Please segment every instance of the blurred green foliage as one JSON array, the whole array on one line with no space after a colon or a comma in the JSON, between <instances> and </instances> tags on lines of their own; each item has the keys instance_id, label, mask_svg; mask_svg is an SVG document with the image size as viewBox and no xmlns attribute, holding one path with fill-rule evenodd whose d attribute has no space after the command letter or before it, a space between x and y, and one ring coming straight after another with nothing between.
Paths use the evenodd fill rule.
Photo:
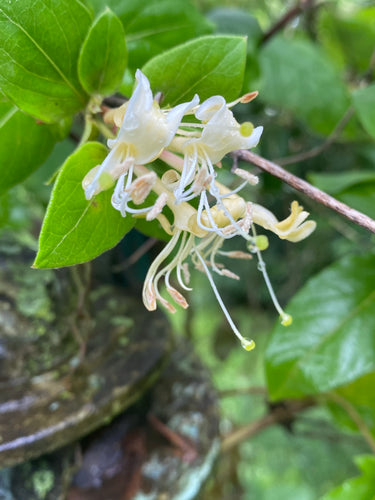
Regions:
<instances>
[{"instance_id":1,"label":"blurred green foliage","mask_svg":"<svg viewBox=\"0 0 375 500\"><path fill-rule=\"evenodd\" d=\"M59 0L53 8L68 19L63 30L40 0L36 25L35 3L22 0L29 8L19 12L15 2L0 7L0 40L5 48L0 53L0 169L0 231L12 231L34 248L53 184L46 184L61 168L81 158L82 150L68 160L82 134L86 103L118 89L130 93L136 68L143 66L152 83L174 103L197 91L206 96L214 89L232 99L242 86L242 91L260 90L258 100L235 107L239 121L250 120L265 127L258 153L282 164L291 172L374 218L375 214L375 7L372 2L352 0L289 2L278 0L172 0L90 0L86 2ZM295 416L290 422L270 426L222 454L214 480L208 485L204 500L315 500L375 500L373 456L353 458L375 450L375 400L373 396L375 373L374 323L375 319L374 236L328 209L298 193L268 174L261 174L258 187L247 187L248 198L268 207L281 218L287 215L291 200L297 197L318 223L318 229L307 240L295 245L270 236L270 247L264 253L269 273L282 305L288 304L296 320L289 330L273 324L275 316L263 281L255 263L234 263L232 270L242 277L240 282L217 278L217 286L241 331L256 341L258 348L250 354L237 347L203 276L194 274L190 309L170 318L178 331L190 333L201 356L211 370L214 383L220 391L234 391L222 397L222 433L227 437L238 426L247 426L273 411L276 406L314 395L314 407ZM117 47L123 59L115 69L112 60L95 57L99 43ZM56 184L54 202L61 214L69 210L69 191ZM101 140L100 127L94 122L84 131L85 139ZM173 80L176 68L185 67L174 87ZM223 162L222 176L229 175L230 160ZM42 23L54 26L43 39ZM26 24L30 32L27 41L19 25ZM209 78L198 78L204 64ZM158 236L160 228L154 226L147 233ZM113 12L97 16L108 5ZM11 52L19 63L15 72ZM44 235L48 240L51 231L47 224ZM104 83L96 86L98 71ZM78 171L88 168L77 161ZM363 473L358 477L355 459ZM211 49L215 57L204 60ZM108 31L106 23L113 23L114 30ZM117 241L128 228L116 234ZM77 111L71 129L72 114ZM262 386L262 392L250 388Z\"/></svg>"}]
</instances>

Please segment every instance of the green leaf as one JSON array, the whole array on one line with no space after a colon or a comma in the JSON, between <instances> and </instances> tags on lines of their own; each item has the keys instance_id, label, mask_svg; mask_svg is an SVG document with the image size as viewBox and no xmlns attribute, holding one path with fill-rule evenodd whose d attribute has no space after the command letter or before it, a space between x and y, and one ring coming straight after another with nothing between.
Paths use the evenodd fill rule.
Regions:
<instances>
[{"instance_id":1,"label":"green leaf","mask_svg":"<svg viewBox=\"0 0 375 500\"><path fill-rule=\"evenodd\" d=\"M208 18L215 24L217 33L222 34L241 35L247 37L247 47L248 53L252 54L255 50L262 36L262 30L257 19L244 10L232 8L216 8L209 13Z\"/></svg>"},{"instance_id":2,"label":"green leaf","mask_svg":"<svg viewBox=\"0 0 375 500\"><path fill-rule=\"evenodd\" d=\"M108 95L114 92L120 86L127 62L127 52L125 38L125 33L121 21L108 7L95 21L90 29L82 48L79 59L78 71L80 80L83 87L89 94L93 94Z\"/></svg>"},{"instance_id":3,"label":"green leaf","mask_svg":"<svg viewBox=\"0 0 375 500\"><path fill-rule=\"evenodd\" d=\"M369 430L375 436L375 393L373 389L375 382L375 371L363 376L351 383L336 389L333 394L328 395L327 406L335 420L336 423L346 431L349 429L352 432L360 432L360 430L340 402L350 406L355 410Z\"/></svg>"},{"instance_id":4,"label":"green leaf","mask_svg":"<svg viewBox=\"0 0 375 500\"><path fill-rule=\"evenodd\" d=\"M312 173L307 176L310 182L320 189L330 194L338 194L344 190L360 184L366 183L369 181L375 181L375 170L359 170L357 171L349 171L337 173Z\"/></svg>"},{"instance_id":5,"label":"green leaf","mask_svg":"<svg viewBox=\"0 0 375 500\"><path fill-rule=\"evenodd\" d=\"M296 397L328 391L349 383L366 374L375 371L375 345L374 341L375 321L375 255L349 257L337 262L310 280L292 300L287 310L293 317L293 324L287 328L280 325L276 326L266 351L266 370L270 394L273 399Z\"/></svg>"},{"instance_id":6,"label":"green leaf","mask_svg":"<svg viewBox=\"0 0 375 500\"><path fill-rule=\"evenodd\" d=\"M360 211L373 218L375 218L375 182L369 182L354 186L341 192L338 196L339 199L350 206Z\"/></svg>"},{"instance_id":7,"label":"green leaf","mask_svg":"<svg viewBox=\"0 0 375 500\"><path fill-rule=\"evenodd\" d=\"M8 102L0 102L0 162L1 166L0 187L0 195L13 186L21 182L30 175L44 162L51 152L56 141L54 135L54 131L52 127L44 124L37 124L33 118L23 113L15 106Z\"/></svg>"},{"instance_id":8,"label":"green leaf","mask_svg":"<svg viewBox=\"0 0 375 500\"><path fill-rule=\"evenodd\" d=\"M374 47L375 31L375 7L361 8L356 12L350 9L344 18L341 9L336 5L331 4L331 8L321 9L318 12L318 36L319 40L335 62L352 72L354 71L361 74L367 71L369 66Z\"/></svg>"},{"instance_id":9,"label":"green leaf","mask_svg":"<svg viewBox=\"0 0 375 500\"><path fill-rule=\"evenodd\" d=\"M67 159L60 172L53 190L42 228L39 243L39 251L33 266L37 268L47 268L67 266L89 261L117 244L122 238L134 225L134 219L130 217L123 218L111 205L112 190L105 191L96 196L92 201L86 201L81 184L82 180L89 170L102 162L109 151L101 143L87 143Z\"/></svg>"},{"instance_id":10,"label":"green leaf","mask_svg":"<svg viewBox=\"0 0 375 500\"><path fill-rule=\"evenodd\" d=\"M295 113L297 117L305 121L314 131L329 135L348 109L350 103L349 94L337 70L325 54L310 41L297 39L289 40L278 36L269 41L260 52L260 62L262 77L262 82L260 90L260 98L272 106L277 106Z\"/></svg>"},{"instance_id":11,"label":"green leaf","mask_svg":"<svg viewBox=\"0 0 375 500\"><path fill-rule=\"evenodd\" d=\"M107 5L116 13L121 20L125 29L129 56L129 66L134 70L141 67L151 58L164 51L193 38L212 32L212 26L196 8L190 0L90 0L97 12Z\"/></svg>"},{"instance_id":12,"label":"green leaf","mask_svg":"<svg viewBox=\"0 0 375 500\"><path fill-rule=\"evenodd\" d=\"M336 198L354 208L368 215L375 219L375 172L370 170L363 170L361 171L354 171L332 174L310 174L309 178L314 185L323 190L331 194L335 195Z\"/></svg>"},{"instance_id":13,"label":"green leaf","mask_svg":"<svg viewBox=\"0 0 375 500\"><path fill-rule=\"evenodd\" d=\"M236 98L241 90L246 62L246 41L245 37L229 36L206 36L186 43L176 47L152 59L144 66L143 71L149 79L154 92L161 91L164 96L164 103L172 105L189 100L198 92L201 101L215 94L219 94L230 100Z\"/></svg>"},{"instance_id":14,"label":"green leaf","mask_svg":"<svg viewBox=\"0 0 375 500\"><path fill-rule=\"evenodd\" d=\"M375 83L366 87L362 88L355 91L352 96L353 100L353 104L355 108L362 125L367 132L375 139Z\"/></svg>"},{"instance_id":15,"label":"green leaf","mask_svg":"<svg viewBox=\"0 0 375 500\"><path fill-rule=\"evenodd\" d=\"M375 457L372 455L365 455L356 457L355 461L358 467L363 472L362 476L345 481L342 485L322 497L321 500L375 500Z\"/></svg>"},{"instance_id":16,"label":"green leaf","mask_svg":"<svg viewBox=\"0 0 375 500\"><path fill-rule=\"evenodd\" d=\"M81 0L56 0L52 2L44 0L14 0L10 2L2 2L0 8L0 88L18 107L30 114L46 122L53 122L72 114L85 106L87 98L79 82L77 72L77 64L80 47L91 23L92 16L90 11Z\"/></svg>"}]
</instances>

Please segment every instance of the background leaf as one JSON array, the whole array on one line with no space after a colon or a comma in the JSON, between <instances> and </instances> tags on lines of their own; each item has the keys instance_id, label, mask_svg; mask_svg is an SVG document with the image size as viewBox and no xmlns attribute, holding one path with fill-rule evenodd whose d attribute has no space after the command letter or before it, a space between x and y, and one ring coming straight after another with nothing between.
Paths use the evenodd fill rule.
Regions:
<instances>
[{"instance_id":1,"label":"background leaf","mask_svg":"<svg viewBox=\"0 0 375 500\"><path fill-rule=\"evenodd\" d=\"M334 264L312 279L294 296L287 310L293 317L293 324L287 328L277 324L266 351L266 369L270 394L273 399L296 397L328 391L351 382L360 377L375 370L375 339L373 334L375 326L375 254L361 257L356 256L347 258Z\"/></svg>"},{"instance_id":2,"label":"background leaf","mask_svg":"<svg viewBox=\"0 0 375 500\"><path fill-rule=\"evenodd\" d=\"M337 194L348 188L370 181L375 181L375 170L357 170L355 171L349 171L337 173L312 173L308 175L309 180L318 188L330 194Z\"/></svg>"},{"instance_id":3,"label":"background leaf","mask_svg":"<svg viewBox=\"0 0 375 500\"><path fill-rule=\"evenodd\" d=\"M362 456L356 457L356 463L363 474L359 477L347 480L340 486L321 498L321 500L375 500L375 457L370 455L366 456Z\"/></svg>"},{"instance_id":4,"label":"background leaf","mask_svg":"<svg viewBox=\"0 0 375 500\"><path fill-rule=\"evenodd\" d=\"M46 122L54 122L77 111L85 106L87 97L80 85L77 74L77 64L80 47L85 37L92 18L91 12L84 4L82 0L54 0L53 3L43 0L2 2L0 8L0 89L21 109Z\"/></svg>"},{"instance_id":5,"label":"background leaf","mask_svg":"<svg viewBox=\"0 0 375 500\"><path fill-rule=\"evenodd\" d=\"M78 72L81 83L85 90L90 94L108 95L114 92L120 86L127 62L127 52L125 38L125 33L121 21L108 7L95 21L90 29L82 48L79 59Z\"/></svg>"},{"instance_id":6,"label":"background leaf","mask_svg":"<svg viewBox=\"0 0 375 500\"><path fill-rule=\"evenodd\" d=\"M208 16L211 21L213 22L216 27L216 33L221 34L243 35L247 37L247 50L251 55L255 50L263 34L262 30L257 19L244 10L231 8L218 8L211 11Z\"/></svg>"},{"instance_id":7,"label":"background leaf","mask_svg":"<svg viewBox=\"0 0 375 500\"><path fill-rule=\"evenodd\" d=\"M108 153L107 148L99 143L87 143L67 159L60 172L53 190L50 203L43 223L39 243L39 250L33 267L38 268L63 267L89 261L117 244L122 238L134 225L134 219L130 217L123 218L111 205L112 189L99 194L91 201L86 201L81 184L82 180L89 170L102 162Z\"/></svg>"},{"instance_id":8,"label":"background leaf","mask_svg":"<svg viewBox=\"0 0 375 500\"><path fill-rule=\"evenodd\" d=\"M154 92L161 91L164 96L164 103L172 105L192 99L195 93L199 94L201 101L215 94L220 94L228 100L234 99L238 96L242 86L246 59L246 41L245 37L229 36L206 36L186 43L176 47L152 59L144 66L143 71L149 79Z\"/></svg>"},{"instance_id":9,"label":"background leaf","mask_svg":"<svg viewBox=\"0 0 375 500\"><path fill-rule=\"evenodd\" d=\"M0 102L0 162L1 166L0 187L0 195L29 176L33 172L43 163L51 152L56 141L54 137L54 132L52 127L44 124L37 124L33 118L23 113L14 105L8 102Z\"/></svg>"},{"instance_id":10,"label":"background leaf","mask_svg":"<svg viewBox=\"0 0 375 500\"><path fill-rule=\"evenodd\" d=\"M361 88L356 90L353 94L353 103L356 110L359 118L365 130L375 139L375 83L367 87Z\"/></svg>"},{"instance_id":11,"label":"background leaf","mask_svg":"<svg viewBox=\"0 0 375 500\"><path fill-rule=\"evenodd\" d=\"M375 171L361 170L363 171L350 171L341 173L329 174L310 174L309 177L314 185L330 194L333 194L341 201L375 219Z\"/></svg>"},{"instance_id":12,"label":"background leaf","mask_svg":"<svg viewBox=\"0 0 375 500\"><path fill-rule=\"evenodd\" d=\"M362 8L355 11L348 11L345 16L341 13L337 13L337 5L331 4L330 8L320 9L318 12L318 36L319 40L332 58L335 64L339 64L352 72L355 71L363 73L368 69L371 57L374 49L375 27L375 7Z\"/></svg>"},{"instance_id":13,"label":"background leaf","mask_svg":"<svg viewBox=\"0 0 375 500\"><path fill-rule=\"evenodd\" d=\"M350 104L349 94L336 68L325 54L309 40L297 39L290 40L279 36L272 39L260 52L260 62L262 77L262 82L260 90L260 98L270 105L284 108L295 113L297 117L303 120L314 130L323 134L330 134L335 126L340 121Z\"/></svg>"},{"instance_id":14,"label":"background leaf","mask_svg":"<svg viewBox=\"0 0 375 500\"><path fill-rule=\"evenodd\" d=\"M189 0L90 0L96 11L100 11L106 4L114 11L122 21L126 34L126 38L129 54L129 66L134 70L141 67L147 60L172 47L195 37L210 33L212 29L211 25Z\"/></svg>"}]
</instances>

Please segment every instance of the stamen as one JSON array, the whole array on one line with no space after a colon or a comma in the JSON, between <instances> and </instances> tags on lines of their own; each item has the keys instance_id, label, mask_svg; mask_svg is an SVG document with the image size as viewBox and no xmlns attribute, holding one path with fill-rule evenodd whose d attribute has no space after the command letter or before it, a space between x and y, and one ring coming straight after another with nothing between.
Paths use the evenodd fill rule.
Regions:
<instances>
[{"instance_id":1,"label":"stamen","mask_svg":"<svg viewBox=\"0 0 375 500\"><path fill-rule=\"evenodd\" d=\"M150 193L155 182L157 177L155 172L152 171L147 174L143 175L139 177L134 181L132 183L129 188L125 189L125 191L130 193L132 201L137 205L142 204Z\"/></svg>"},{"instance_id":2,"label":"stamen","mask_svg":"<svg viewBox=\"0 0 375 500\"><path fill-rule=\"evenodd\" d=\"M150 211L147 214L146 219L147 221L151 221L153 220L160 215L163 209L167 202L168 198L168 197L167 193L161 193L158 197Z\"/></svg>"},{"instance_id":3,"label":"stamen","mask_svg":"<svg viewBox=\"0 0 375 500\"><path fill-rule=\"evenodd\" d=\"M187 301L184 296L173 287L169 286L168 288L167 286L167 291L176 303L185 309L189 307L189 305Z\"/></svg>"},{"instance_id":4,"label":"stamen","mask_svg":"<svg viewBox=\"0 0 375 500\"><path fill-rule=\"evenodd\" d=\"M221 274L225 276L236 280L240 280L240 277L238 275L227 269L222 269L221 272Z\"/></svg>"},{"instance_id":5,"label":"stamen","mask_svg":"<svg viewBox=\"0 0 375 500\"><path fill-rule=\"evenodd\" d=\"M281 324L284 326L289 326L292 322L292 316L286 313L285 312L280 305L272 286L268 274L266 270L266 265L261 255L259 248L255 247L255 252L258 258L258 269L262 272L264 280L268 289L271 299L275 307L280 316L281 320ZM256 238L256 234L254 226L251 227L253 232L254 238Z\"/></svg>"},{"instance_id":6,"label":"stamen","mask_svg":"<svg viewBox=\"0 0 375 500\"><path fill-rule=\"evenodd\" d=\"M209 270L203 258L198 251L194 249L195 253L200 261L203 268L213 290L217 300L226 318L234 333L240 341L242 346L246 350L250 350L255 347L255 343L251 340L249 340L243 337L235 325L228 311L225 306L217 289L213 279Z\"/></svg>"},{"instance_id":7,"label":"stamen","mask_svg":"<svg viewBox=\"0 0 375 500\"><path fill-rule=\"evenodd\" d=\"M248 260L252 259L252 255L246 252L238 251L218 251L219 254L225 256L229 258L238 259L244 259Z\"/></svg>"},{"instance_id":8,"label":"stamen","mask_svg":"<svg viewBox=\"0 0 375 500\"><path fill-rule=\"evenodd\" d=\"M245 180L251 185L257 185L259 182L259 177L245 170L240 168L237 168L232 172L236 175Z\"/></svg>"}]
</instances>

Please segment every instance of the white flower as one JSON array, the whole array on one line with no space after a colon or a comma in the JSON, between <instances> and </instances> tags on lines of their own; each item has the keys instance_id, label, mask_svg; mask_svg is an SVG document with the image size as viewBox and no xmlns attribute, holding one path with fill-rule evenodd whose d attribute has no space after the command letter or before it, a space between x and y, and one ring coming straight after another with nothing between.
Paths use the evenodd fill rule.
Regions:
<instances>
[{"instance_id":1,"label":"white flower","mask_svg":"<svg viewBox=\"0 0 375 500\"><path fill-rule=\"evenodd\" d=\"M238 193L246 184L257 185L257 176L237 167L231 171L243 181L236 189L231 189L217 181L215 168L225 155L237 149L250 149L258 144L263 128L254 128L250 122L239 124L230 109L236 102L250 102L258 93L247 94L237 101L227 104L222 96L213 96L198 106L198 96L169 110L162 109L154 99L147 78L138 70L136 74L137 85L129 102L109 112L107 118L119 127L117 138L107 141L110 151L104 162L90 171L82 182L87 200L116 183L111 203L124 217L128 214L151 221L157 219L163 229L172 237L150 266L143 286L143 302L148 310L155 310L159 302L171 312L175 312L175 305L188 308L188 300L171 283L172 274L181 290L189 291L189 262L206 275L231 328L246 350L251 350L256 344L241 335L223 302L214 282L214 274L236 279L241 279L221 262L217 262L218 258L250 259L254 253L258 258L258 268L262 272L271 297L283 325L291 324L292 319L281 307L272 288L261 253L268 245L268 237L256 234L254 223L275 233L281 238L294 242L302 240L315 229L315 222L306 220L309 214L294 200L291 205L291 214L281 223L268 209L244 199ZM245 240L248 252L239 251L223 252L222 247L226 240L238 236ZM150 164L157 157L170 167L159 177ZM182 121L184 114L194 114L199 123ZM158 287L162 281L165 285L168 301ZM193 206L189 202L194 198L199 198L198 204Z\"/></svg>"},{"instance_id":2,"label":"white flower","mask_svg":"<svg viewBox=\"0 0 375 500\"><path fill-rule=\"evenodd\" d=\"M86 198L91 199L94 195L107 188L117 179L127 172L132 165L148 163L157 158L165 147L169 145L175 134L183 116L198 104L199 99L196 95L192 101L178 105L170 110L162 110L159 105L153 98L148 78L138 69L136 75L137 85L127 105L123 108L125 112L117 137L112 140L108 140L108 146L111 150L104 162L94 171L90 171L83 182Z\"/></svg>"},{"instance_id":3,"label":"white flower","mask_svg":"<svg viewBox=\"0 0 375 500\"><path fill-rule=\"evenodd\" d=\"M194 132L191 139L188 134L186 138L178 137L171 143L171 148L175 147L176 151L180 151L185 156L179 184L175 190L177 202L190 200L206 190L217 199L218 193L214 182L216 175L214 166L228 153L237 149L247 149L255 147L258 143L264 127L254 128L250 122L238 123L229 107L222 96L213 96L202 103L195 113L196 118L202 122L202 131L196 138ZM206 180L198 184L193 182L199 176ZM182 136L185 132L180 128L177 132Z\"/></svg>"}]
</instances>

